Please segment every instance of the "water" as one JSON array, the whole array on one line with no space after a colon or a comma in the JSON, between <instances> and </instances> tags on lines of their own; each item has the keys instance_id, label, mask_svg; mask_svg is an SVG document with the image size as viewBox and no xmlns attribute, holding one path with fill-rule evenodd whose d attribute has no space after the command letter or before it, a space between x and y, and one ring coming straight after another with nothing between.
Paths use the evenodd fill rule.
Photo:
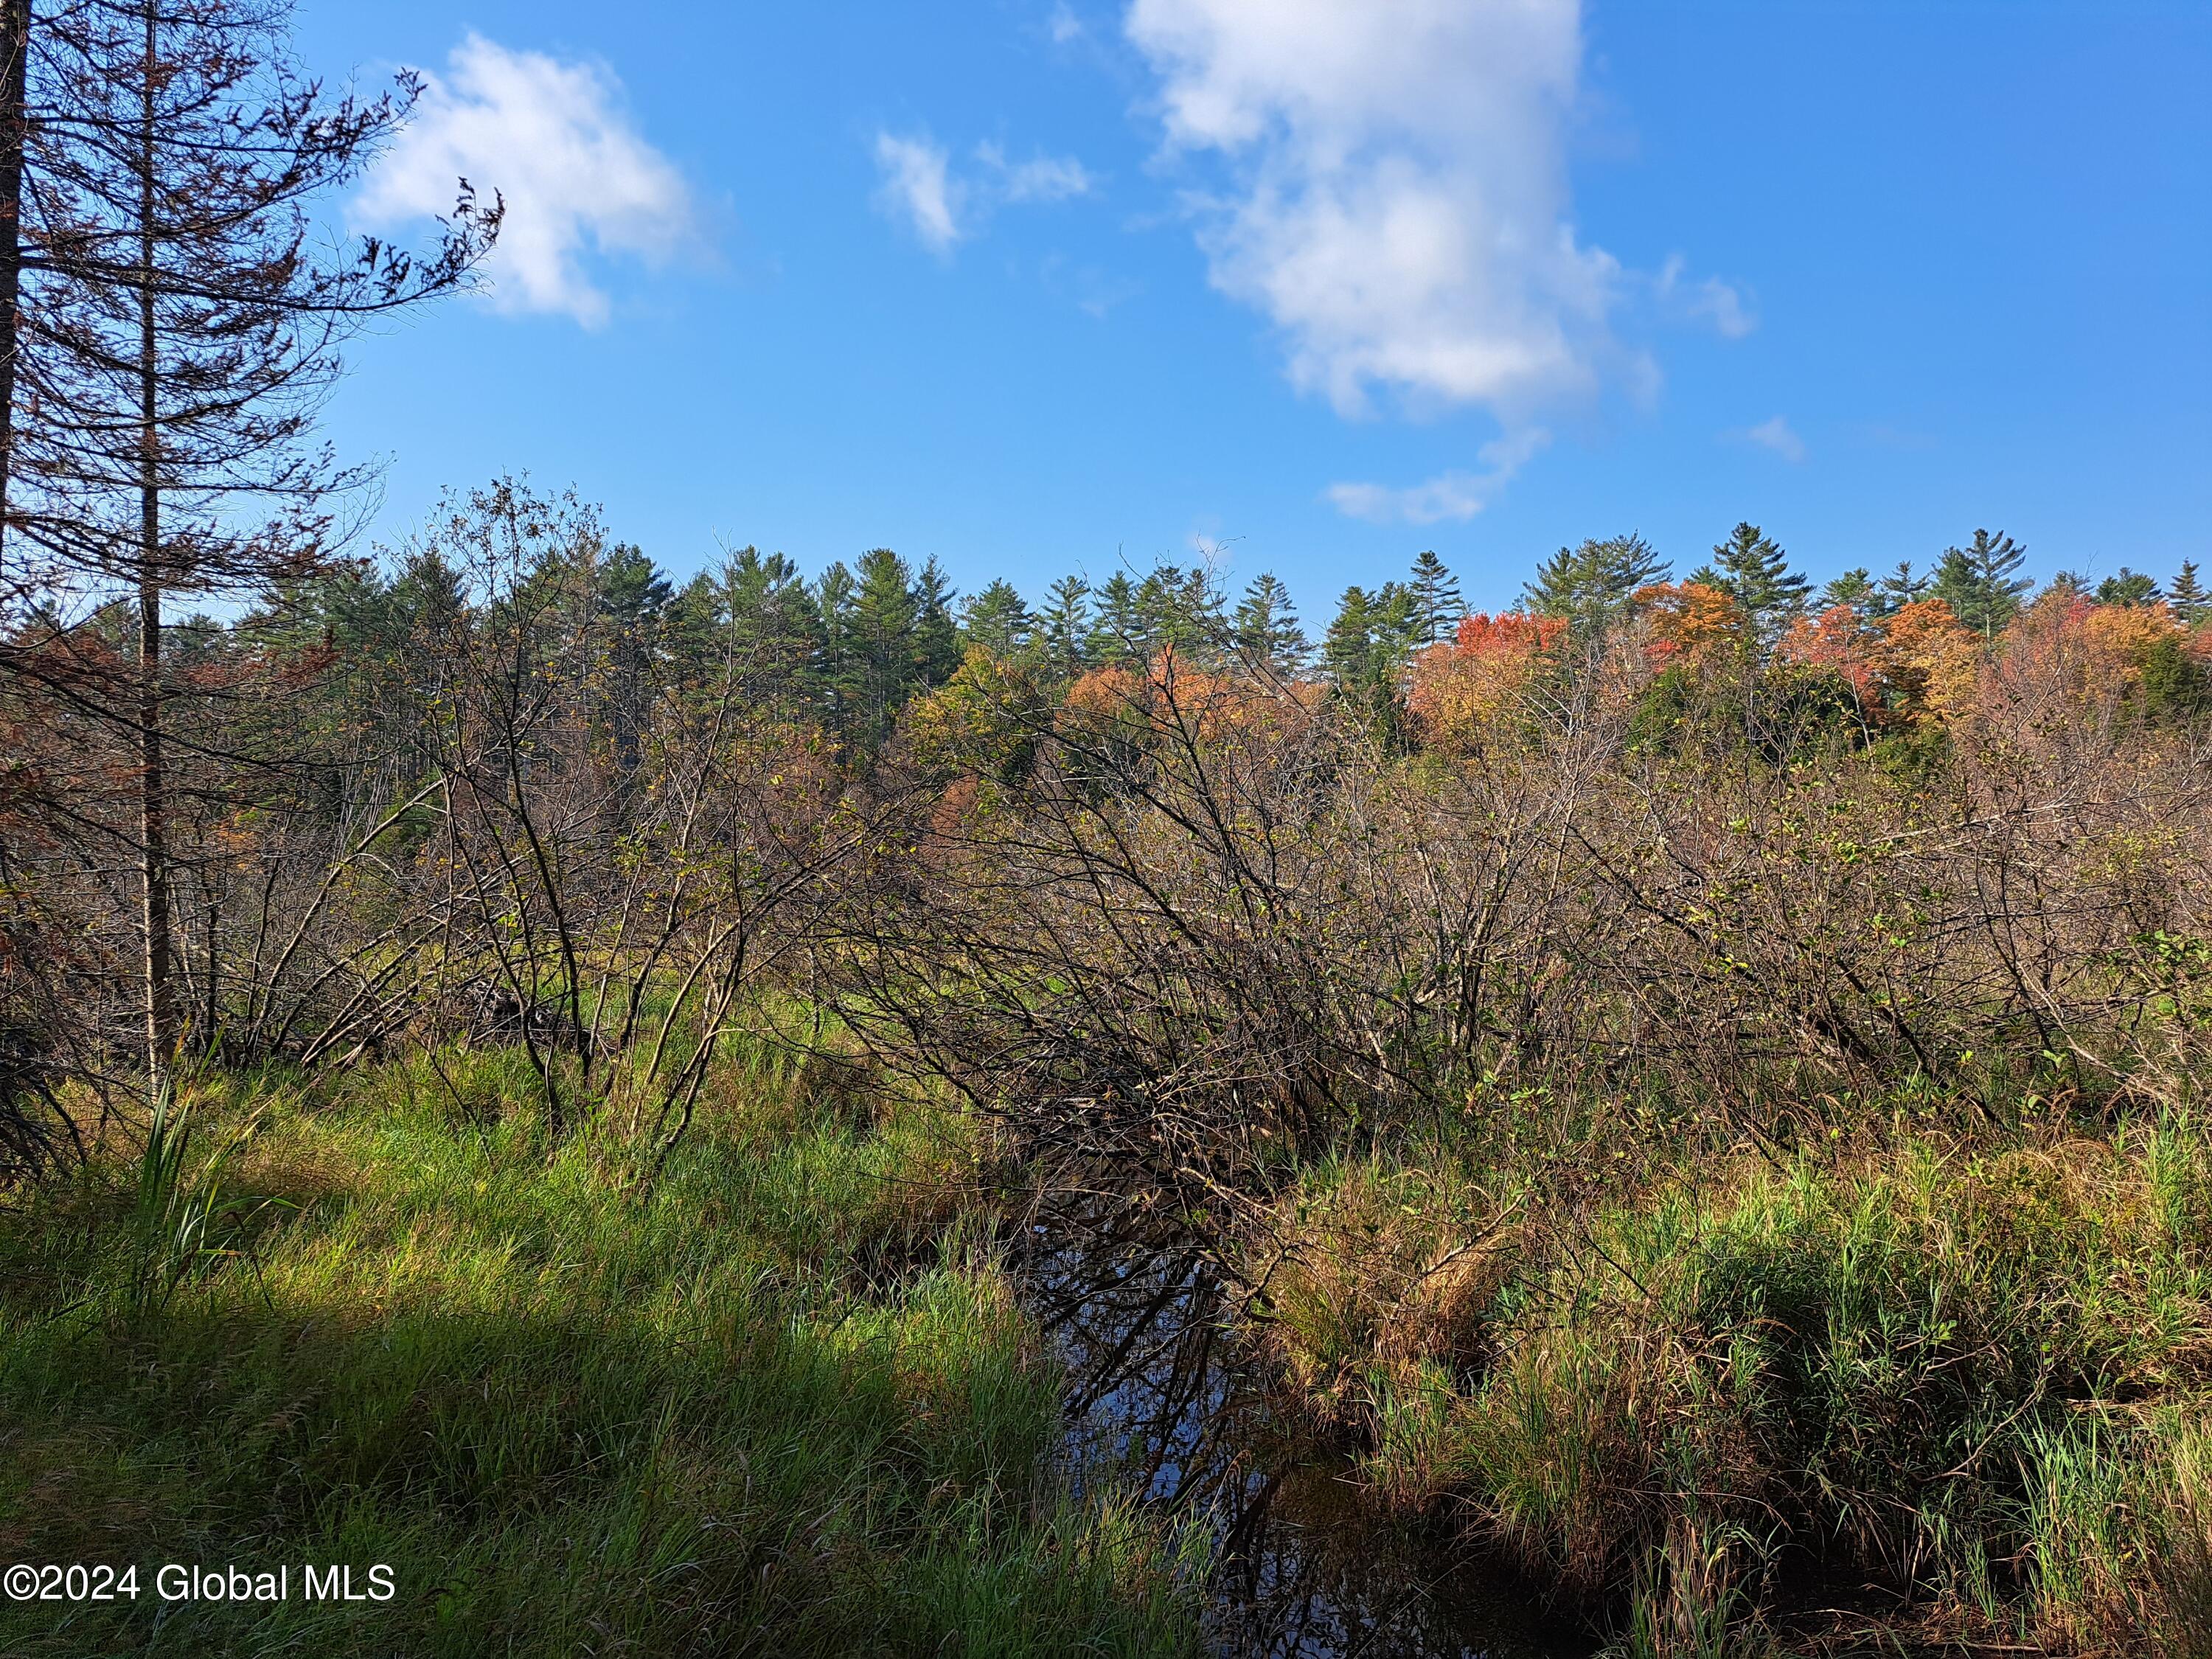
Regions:
<instances>
[{"instance_id":1,"label":"water","mask_svg":"<svg viewBox=\"0 0 2212 1659\"><path fill-rule=\"evenodd\" d=\"M1208 1650L1224 1659L1322 1659L1367 1656L1428 1659L1586 1659L1591 1647L1547 1624L1529 1595L1499 1569L1457 1555L1447 1540L1395 1524L1368 1510L1334 1455L1293 1443L1238 1375L1214 1282L1201 1256L1169 1245L1069 1243L1066 1234L1041 1227L1032 1239L1031 1298L1071 1373L1067 1455L1073 1476L1127 1482L1166 1516L1202 1526L1211 1544L1205 1619Z\"/></svg>"}]
</instances>

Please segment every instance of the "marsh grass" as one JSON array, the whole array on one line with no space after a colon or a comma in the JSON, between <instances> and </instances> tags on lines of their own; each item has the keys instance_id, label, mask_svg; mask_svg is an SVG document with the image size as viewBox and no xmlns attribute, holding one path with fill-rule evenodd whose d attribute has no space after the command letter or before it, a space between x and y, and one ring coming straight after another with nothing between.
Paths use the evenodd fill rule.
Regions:
<instances>
[{"instance_id":1,"label":"marsh grass","mask_svg":"<svg viewBox=\"0 0 2212 1659\"><path fill-rule=\"evenodd\" d=\"M1385 1504L1443 1516L1587 1605L1610 1606L1628 1653L1759 1652L1778 1619L1844 1597L1862 1632L2059 1653L2206 1652L2212 1638L2212 1545L2205 1474L2212 1401L2212 1164L2203 1127L2177 1111L2154 1121L2013 1132L1997 1146L1915 1136L1776 1159L1700 1158L1542 1227L1439 1158L1418 1167L1317 1164L1283 1204L1262 1340L1286 1408L1353 1452L1359 1479Z\"/></svg>"},{"instance_id":2,"label":"marsh grass","mask_svg":"<svg viewBox=\"0 0 2212 1659\"><path fill-rule=\"evenodd\" d=\"M0 1559L159 1563L294 1566L289 1603L0 1607L0 1650L13 1654L200 1654L1174 1653L1192 1643L1184 1568L1169 1540L1109 1492L1077 1503L1054 1474L1059 1384L962 1194L974 1162L965 1129L929 1108L883 1104L878 1122L811 1107L800 1079L734 1068L649 1182L619 1141L581 1133L549 1147L516 1055L453 1050L310 1086L276 1074L205 1085L188 1108L198 1143L167 1121L140 1161L103 1158L0 1223ZM298 1569L306 1563L390 1564L398 1595L386 1606L305 1603ZM176 1219L242 1215L216 1249L179 1246Z\"/></svg>"}]
</instances>

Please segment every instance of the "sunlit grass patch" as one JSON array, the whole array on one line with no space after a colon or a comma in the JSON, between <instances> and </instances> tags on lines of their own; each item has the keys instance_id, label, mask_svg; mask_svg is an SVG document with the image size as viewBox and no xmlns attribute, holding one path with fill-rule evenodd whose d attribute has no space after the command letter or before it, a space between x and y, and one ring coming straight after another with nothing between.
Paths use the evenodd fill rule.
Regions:
<instances>
[{"instance_id":1,"label":"sunlit grass patch","mask_svg":"<svg viewBox=\"0 0 2212 1659\"><path fill-rule=\"evenodd\" d=\"M0 1513L13 1559L212 1562L387 1562L399 1589L390 1606L173 1604L155 1626L153 1604L0 1607L0 1645L10 1652L94 1653L143 1642L150 1651L594 1652L1178 1652L1190 1639L1179 1570L1160 1540L1107 1498L1077 1505L1054 1479L1059 1381L957 1195L965 1131L890 1116L877 1126L776 1101L774 1133L726 1101L645 1179L619 1146L587 1133L548 1146L508 1057L455 1052L316 1090L270 1080L245 1098L204 1100L204 1122L253 1125L223 1174L229 1191L285 1201L229 1245L196 1261L158 1309L130 1304L127 1172L106 1163L0 1224L0 1252L26 1267L0 1294Z\"/></svg>"}]
</instances>

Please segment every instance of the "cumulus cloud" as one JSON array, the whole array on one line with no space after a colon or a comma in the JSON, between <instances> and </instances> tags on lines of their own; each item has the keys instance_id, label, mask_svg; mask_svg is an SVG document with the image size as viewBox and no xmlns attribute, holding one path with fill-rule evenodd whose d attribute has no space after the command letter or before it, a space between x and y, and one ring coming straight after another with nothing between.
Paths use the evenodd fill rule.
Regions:
<instances>
[{"instance_id":1,"label":"cumulus cloud","mask_svg":"<svg viewBox=\"0 0 2212 1659\"><path fill-rule=\"evenodd\" d=\"M678 168L637 133L622 106L620 84L601 66L508 48L471 32L451 53L444 76L424 72L424 89L414 117L368 179L352 212L367 227L389 226L451 209L457 178L467 177L486 198L498 191L507 209L498 243L485 268L490 299L502 311L563 313L590 327L605 321L610 299L586 272L586 250L664 260L694 236L692 193Z\"/></svg>"},{"instance_id":2,"label":"cumulus cloud","mask_svg":"<svg viewBox=\"0 0 2212 1659\"><path fill-rule=\"evenodd\" d=\"M907 223L924 245L942 257L977 231L994 209L1005 204L1054 203L1091 193L1097 181L1078 159L1039 154L1024 161L1012 161L999 145L987 142L975 146L973 167L963 173L955 169L948 149L924 136L902 137L884 131L877 135L875 150L881 179L877 194L877 204L891 217Z\"/></svg>"},{"instance_id":3,"label":"cumulus cloud","mask_svg":"<svg viewBox=\"0 0 2212 1659\"><path fill-rule=\"evenodd\" d=\"M1515 430L1541 404L1591 389L1610 350L1607 321L1620 270L1610 254L1580 243L1571 223L1562 135L1577 94L1582 46L1578 0L1131 0L1125 27L1158 77L1158 108L1170 151L1213 157L1221 172L1214 188L1193 198L1214 286L1267 315L1282 331L1295 384L1323 393L1345 414L1367 412L1379 391L1416 408L1486 406ZM1423 509L1457 517L1474 496L1441 489Z\"/></svg>"},{"instance_id":4,"label":"cumulus cloud","mask_svg":"<svg viewBox=\"0 0 2212 1659\"><path fill-rule=\"evenodd\" d=\"M1523 428L1485 446L1479 453L1480 471L1451 471L1417 485L1400 489L1368 483L1340 483L1325 490L1324 497L1347 516L1380 524L1403 522L1419 526L1448 520L1465 522L1481 512L1527 461L1548 441L1548 434L1540 428Z\"/></svg>"},{"instance_id":5,"label":"cumulus cloud","mask_svg":"<svg viewBox=\"0 0 2212 1659\"><path fill-rule=\"evenodd\" d=\"M1766 420L1746 428L1737 434L1742 441L1770 450L1793 464L1803 461L1807 455L1806 447L1783 415L1778 414Z\"/></svg>"}]
</instances>

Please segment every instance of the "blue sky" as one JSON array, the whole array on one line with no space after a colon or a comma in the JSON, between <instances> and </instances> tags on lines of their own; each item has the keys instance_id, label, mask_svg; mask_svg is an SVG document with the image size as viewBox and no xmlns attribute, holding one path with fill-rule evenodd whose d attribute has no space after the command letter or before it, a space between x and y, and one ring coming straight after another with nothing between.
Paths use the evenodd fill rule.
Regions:
<instances>
[{"instance_id":1,"label":"blue sky","mask_svg":"<svg viewBox=\"0 0 2212 1659\"><path fill-rule=\"evenodd\" d=\"M401 534L447 486L516 470L605 504L612 529L681 574L749 541L815 568L879 544L941 561L963 590L1004 573L1032 593L1069 568L1102 575L1218 544L1233 583L1272 568L1316 618L1347 582L1378 582L1434 546L1480 605L1507 605L1536 560L1562 543L1637 527L1686 571L1741 517L1761 523L1813 574L1928 560L1981 525L2011 532L2039 569L2172 568L2212 551L2212 9L2200 3L1695 3L1693 0L973 0L973 3L605 4L306 0L298 44L326 76L417 64L437 77L416 128L349 209L358 222L397 226L449 192L458 167L512 204L491 291L364 339L328 423L343 453L390 458L378 535Z\"/></svg>"}]
</instances>

